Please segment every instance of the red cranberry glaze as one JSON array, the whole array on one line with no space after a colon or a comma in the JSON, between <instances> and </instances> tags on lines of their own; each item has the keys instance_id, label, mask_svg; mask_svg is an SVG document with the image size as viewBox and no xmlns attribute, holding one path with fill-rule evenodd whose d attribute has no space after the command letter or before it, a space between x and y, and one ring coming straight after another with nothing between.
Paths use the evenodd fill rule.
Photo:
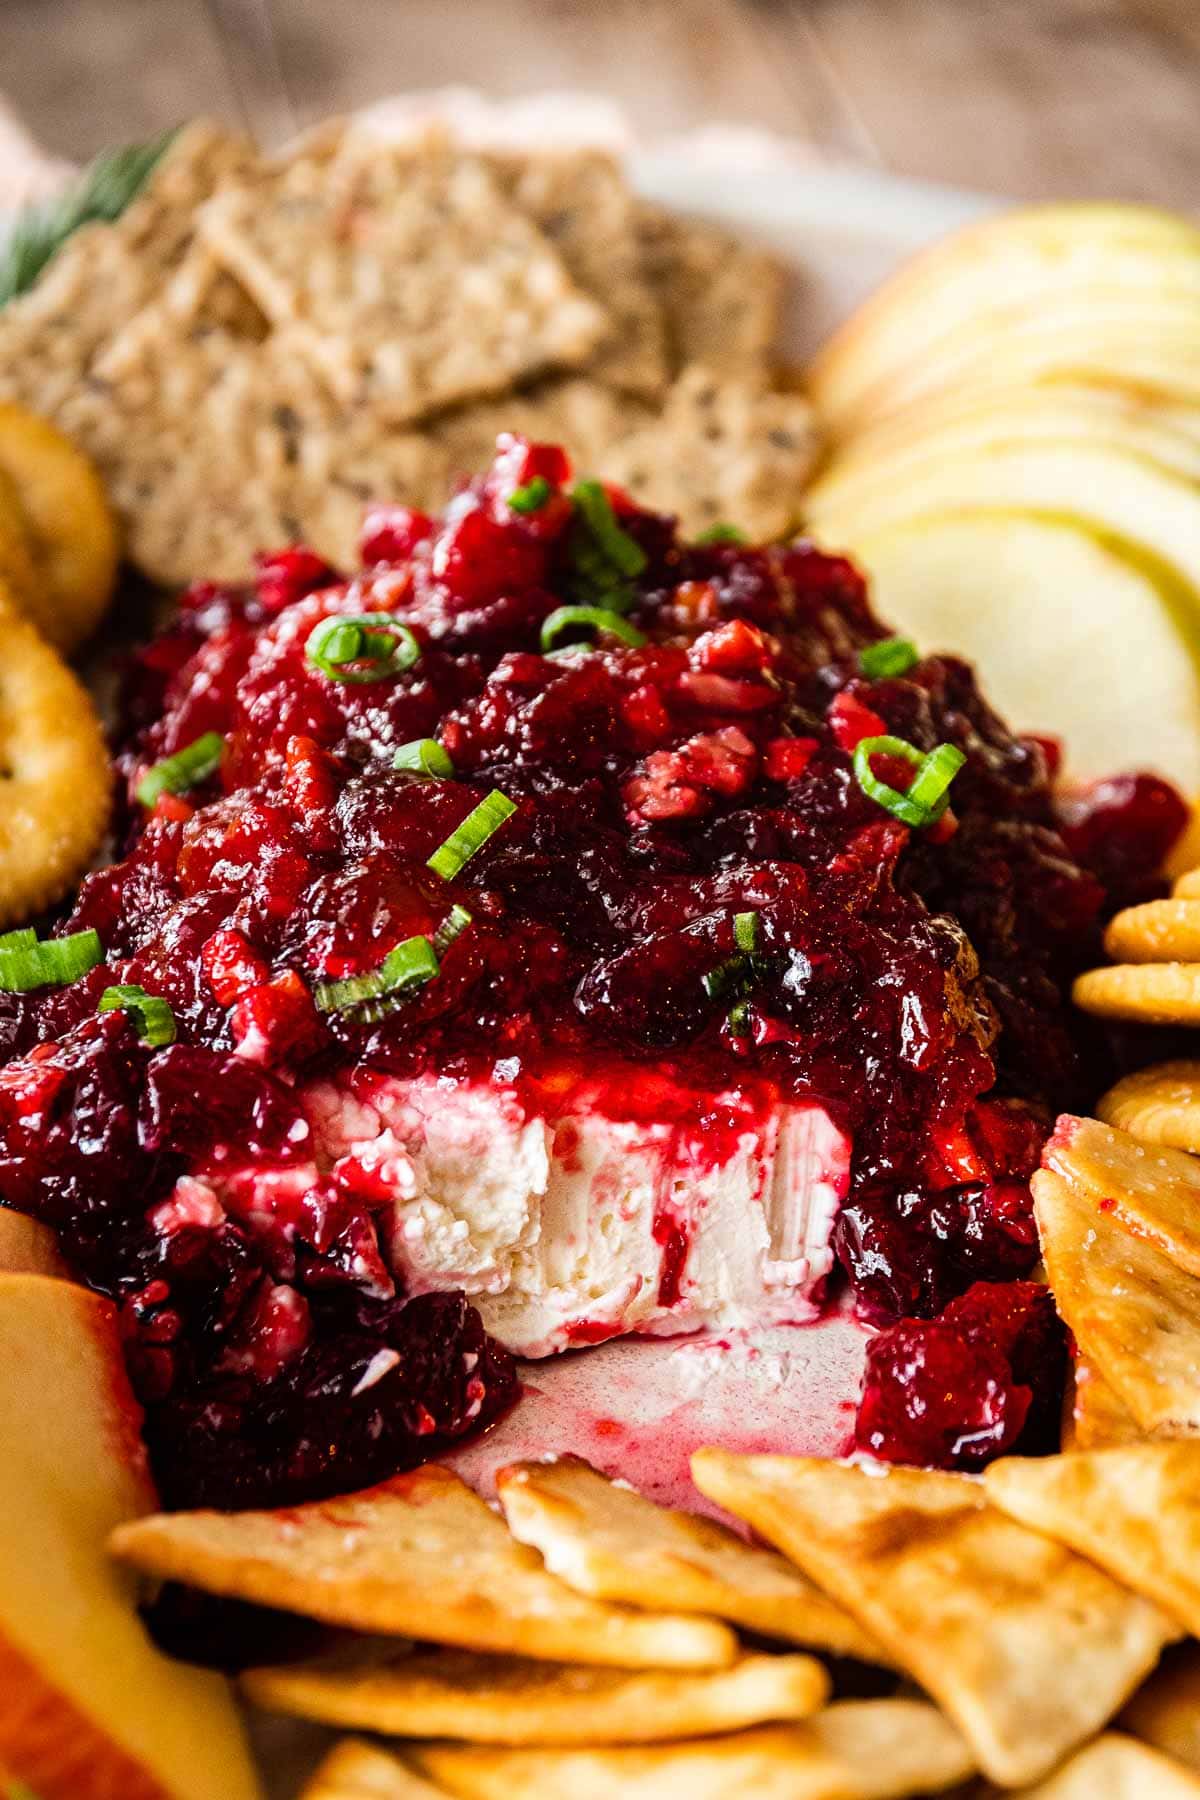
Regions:
<instances>
[{"instance_id":1,"label":"red cranberry glaze","mask_svg":"<svg viewBox=\"0 0 1200 1800\"><path fill-rule=\"evenodd\" d=\"M479 1073L538 1083L565 1067L604 1087L606 1058L640 1061L692 1094L746 1092L757 1106L816 1096L852 1134L855 1161L834 1244L863 1311L874 1320L944 1317L876 1340L861 1435L879 1453L962 1462L1021 1434L1031 1382L996 1321L1005 1306L1041 1316L1018 1282L1037 1258L1028 1180L1053 1114L1086 1101L1087 1080L1064 988L1098 949L1098 923L1158 862L1182 824L1183 806L1164 783L1138 776L1056 809L1047 746L1007 731L960 660L929 655L899 679L865 680L858 655L883 636L854 567L807 545L682 544L671 522L609 495L643 570L612 573L613 591L645 643L601 640L542 655L540 625L559 605L598 600L561 451L502 438L496 462L435 520L397 506L371 511L361 571L347 581L301 548L264 558L247 589L192 588L175 623L134 659L119 767L127 788L125 858L86 880L64 930L97 929L107 961L70 988L0 998L0 1198L53 1224L86 1279L118 1300L159 1478L171 1501L251 1504L354 1487L425 1457L494 1418L516 1393L512 1363L460 1297L405 1298L389 1260L377 1193L329 1178L282 1195L270 1218L224 1211L190 1174L226 1162L304 1163L310 1134L296 1085L331 1071ZM925 753L946 742L966 755L944 817L924 832L901 823L865 794L853 770L857 744L889 733ZM317 1010L314 985L371 972L400 940L436 931L455 902L473 915L432 980L382 1019ZM409 628L421 654L408 670L361 684L330 679L305 651L322 619L382 611ZM227 740L219 774L144 811L134 793L145 768L214 730ZM493 787L518 809L449 883L426 860ZM151 1051L124 1015L95 1012L107 983L134 982L171 1003L179 1042ZM929 1388L918 1431L879 1396L888 1356ZM397 746L435 736L454 761L453 780L393 769ZM932 1397L948 1344L971 1371ZM605 1093L612 1112L640 1103L624 1074ZM737 949L734 918L757 915L754 956ZM906 787L910 765L884 757L877 776ZM679 1246L666 1258L665 1287L678 1281Z\"/></svg>"}]
</instances>

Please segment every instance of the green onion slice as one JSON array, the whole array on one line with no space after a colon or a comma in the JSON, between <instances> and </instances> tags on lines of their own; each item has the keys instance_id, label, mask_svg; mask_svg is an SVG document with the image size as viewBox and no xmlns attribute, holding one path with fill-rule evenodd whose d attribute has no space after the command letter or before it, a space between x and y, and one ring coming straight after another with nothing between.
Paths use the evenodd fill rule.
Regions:
<instances>
[{"instance_id":1,"label":"green onion slice","mask_svg":"<svg viewBox=\"0 0 1200 1800\"><path fill-rule=\"evenodd\" d=\"M625 619L620 613L608 608L586 605L564 605L552 611L541 624L541 648L544 653L549 651L566 630L582 626L613 636L631 647L641 647L647 642L645 635Z\"/></svg>"},{"instance_id":2,"label":"green onion slice","mask_svg":"<svg viewBox=\"0 0 1200 1800\"><path fill-rule=\"evenodd\" d=\"M918 650L911 640L900 636L894 636L863 648L859 658L859 666L862 674L871 679L884 679L902 676L920 661Z\"/></svg>"},{"instance_id":3,"label":"green onion slice","mask_svg":"<svg viewBox=\"0 0 1200 1800\"><path fill-rule=\"evenodd\" d=\"M427 866L447 881L455 879L465 865L517 809L515 803L498 790L492 790L462 822L428 860Z\"/></svg>"},{"instance_id":4,"label":"green onion slice","mask_svg":"<svg viewBox=\"0 0 1200 1800\"><path fill-rule=\"evenodd\" d=\"M116 1010L124 1010L132 1016L140 1040L153 1048L163 1047L176 1041L176 1023L171 1007L164 997L149 995L143 987L133 984L120 984L106 988L99 999L98 1012L105 1013Z\"/></svg>"},{"instance_id":5,"label":"green onion slice","mask_svg":"<svg viewBox=\"0 0 1200 1800\"><path fill-rule=\"evenodd\" d=\"M416 772L430 778L451 779L455 773L453 761L448 753L436 739L424 738L406 743L397 749L393 758L393 769Z\"/></svg>"},{"instance_id":6,"label":"green onion slice","mask_svg":"<svg viewBox=\"0 0 1200 1800\"><path fill-rule=\"evenodd\" d=\"M472 922L472 914L463 906L455 904L436 932L432 941L439 958Z\"/></svg>"},{"instance_id":7,"label":"green onion slice","mask_svg":"<svg viewBox=\"0 0 1200 1800\"><path fill-rule=\"evenodd\" d=\"M68 936L39 942L32 931L22 930L5 934L0 940L0 992L29 992L44 986L70 984L103 961L104 953L98 933L93 928Z\"/></svg>"},{"instance_id":8,"label":"green onion slice","mask_svg":"<svg viewBox=\"0 0 1200 1800\"><path fill-rule=\"evenodd\" d=\"M511 510L524 515L532 514L543 507L553 491L550 483L545 476L536 475L529 482L518 487L506 496L506 503Z\"/></svg>"},{"instance_id":9,"label":"green onion slice","mask_svg":"<svg viewBox=\"0 0 1200 1800\"><path fill-rule=\"evenodd\" d=\"M345 684L369 684L404 672L420 661L420 645L411 630L385 611L354 615L331 616L317 624L307 638L305 648L308 661L329 679Z\"/></svg>"},{"instance_id":10,"label":"green onion slice","mask_svg":"<svg viewBox=\"0 0 1200 1800\"><path fill-rule=\"evenodd\" d=\"M440 968L438 956L429 938L423 935L408 938L394 947L375 970L361 976L317 984L314 991L314 1001L319 1012L350 1012L357 1018L367 1018L366 1006L386 996L399 998L436 977Z\"/></svg>"},{"instance_id":11,"label":"green onion slice","mask_svg":"<svg viewBox=\"0 0 1200 1800\"><path fill-rule=\"evenodd\" d=\"M154 764L139 781L135 796L147 808L153 807L163 793L182 794L203 783L219 769L224 749L224 738L220 733L213 731L204 734L183 748Z\"/></svg>"},{"instance_id":12,"label":"green onion slice","mask_svg":"<svg viewBox=\"0 0 1200 1800\"><path fill-rule=\"evenodd\" d=\"M758 946L758 915L754 912L743 912L734 915L734 933L736 946L741 952L754 953Z\"/></svg>"},{"instance_id":13,"label":"green onion slice","mask_svg":"<svg viewBox=\"0 0 1200 1800\"><path fill-rule=\"evenodd\" d=\"M734 1004L727 1016L728 1026L732 1035L736 1037L743 1037L749 1035L749 1001L741 1000Z\"/></svg>"},{"instance_id":14,"label":"green onion slice","mask_svg":"<svg viewBox=\"0 0 1200 1800\"><path fill-rule=\"evenodd\" d=\"M594 479L584 479L575 483L571 490L571 497L579 517L592 541L619 573L630 579L640 575L647 566L646 554L634 538L618 524L614 510L602 483Z\"/></svg>"},{"instance_id":15,"label":"green onion slice","mask_svg":"<svg viewBox=\"0 0 1200 1800\"><path fill-rule=\"evenodd\" d=\"M734 524L719 520L700 533L693 541L698 546L729 544L742 544L747 541L745 533Z\"/></svg>"},{"instance_id":16,"label":"green onion slice","mask_svg":"<svg viewBox=\"0 0 1200 1800\"><path fill-rule=\"evenodd\" d=\"M926 755L904 740L889 735L861 740L854 752L854 773L864 793L900 821L917 829L923 829L937 822L948 807L950 784L967 759L955 745L943 744ZM871 768L871 758L882 753L909 762L917 772L909 790L903 793L876 777Z\"/></svg>"}]
</instances>

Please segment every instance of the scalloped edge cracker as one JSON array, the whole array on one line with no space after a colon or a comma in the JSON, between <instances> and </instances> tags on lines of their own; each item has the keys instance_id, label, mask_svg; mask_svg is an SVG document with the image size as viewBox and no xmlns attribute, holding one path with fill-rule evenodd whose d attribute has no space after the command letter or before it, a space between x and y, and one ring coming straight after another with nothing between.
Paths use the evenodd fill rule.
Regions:
<instances>
[{"instance_id":1,"label":"scalloped edge cracker","mask_svg":"<svg viewBox=\"0 0 1200 1800\"><path fill-rule=\"evenodd\" d=\"M405 1738L443 1738L516 1747L645 1743L723 1733L771 1721L805 1719L828 1699L830 1683L823 1666L810 1656L746 1655L724 1670L640 1670L564 1665L457 1650L410 1653L371 1639L316 1662L249 1671L240 1686L255 1705L330 1724Z\"/></svg>"},{"instance_id":2,"label":"scalloped edge cracker","mask_svg":"<svg viewBox=\"0 0 1200 1800\"><path fill-rule=\"evenodd\" d=\"M1200 1277L1200 1162L1180 1150L1142 1143L1134 1135L1099 1120L1068 1115L1060 1118L1043 1154L1044 1165L1068 1182L1080 1197L1088 1193L1128 1232L1163 1251L1181 1269Z\"/></svg>"},{"instance_id":3,"label":"scalloped edge cracker","mask_svg":"<svg viewBox=\"0 0 1200 1800\"><path fill-rule=\"evenodd\" d=\"M693 1477L701 1492L753 1526L853 1612L960 1727L987 1776L1007 1786L1037 1780L1109 1719L1154 1664L1172 1629L1156 1607L1126 1591L1086 1560L1012 1520L988 1503L981 1485L970 1477L899 1467L777 1456L742 1456L705 1448L692 1457Z\"/></svg>"},{"instance_id":4,"label":"scalloped edge cracker","mask_svg":"<svg viewBox=\"0 0 1200 1800\"><path fill-rule=\"evenodd\" d=\"M723 1525L691 1513L660 1506L623 1483L613 1482L578 1458L563 1458L548 1463L523 1461L497 1472L497 1494L513 1535L540 1552L550 1570L580 1592L611 1601L711 1614L758 1633L870 1662L887 1661L884 1651L854 1619L776 1552L746 1543Z\"/></svg>"},{"instance_id":5,"label":"scalloped edge cracker","mask_svg":"<svg viewBox=\"0 0 1200 1800\"><path fill-rule=\"evenodd\" d=\"M1118 1081L1099 1101L1096 1112L1103 1121L1143 1141L1193 1153L1200 1152L1200 1061L1177 1060L1134 1072Z\"/></svg>"},{"instance_id":6,"label":"scalloped edge cracker","mask_svg":"<svg viewBox=\"0 0 1200 1800\"><path fill-rule=\"evenodd\" d=\"M471 1649L501 1651L550 1660L634 1667L726 1668L736 1657L737 1641L727 1627L709 1619L632 1611L583 1598L548 1574L535 1554L515 1541L498 1515L449 1469L428 1465L361 1493L287 1509L229 1514L206 1511L156 1515L121 1528L111 1541L114 1555L147 1573L367 1632L427 1639Z\"/></svg>"},{"instance_id":7,"label":"scalloped edge cracker","mask_svg":"<svg viewBox=\"0 0 1200 1800\"><path fill-rule=\"evenodd\" d=\"M984 1490L995 1505L1024 1524L1066 1544L1157 1605L1193 1636L1200 1632L1200 1441L1130 1445L1042 1458L1004 1458L984 1471Z\"/></svg>"},{"instance_id":8,"label":"scalloped edge cracker","mask_svg":"<svg viewBox=\"0 0 1200 1800\"><path fill-rule=\"evenodd\" d=\"M1110 920L1104 935L1104 950L1115 963L1141 963L1194 962L1200 959L1200 899L1177 895L1171 898L1155 900L1121 910Z\"/></svg>"},{"instance_id":9,"label":"scalloped edge cracker","mask_svg":"<svg viewBox=\"0 0 1200 1800\"><path fill-rule=\"evenodd\" d=\"M1170 962L1166 963L1121 964L1089 971L1077 977L1072 990L1073 1002L1083 1010L1096 1015L1162 1025L1200 1023L1200 965Z\"/></svg>"},{"instance_id":10,"label":"scalloped edge cracker","mask_svg":"<svg viewBox=\"0 0 1200 1800\"><path fill-rule=\"evenodd\" d=\"M1093 1364L1148 1435L1159 1432L1182 1436L1200 1433L1200 1284L1155 1246L1127 1232L1097 1195L1084 1195L1052 1170L1042 1169L1032 1178L1036 1217L1046 1266L1058 1311L1074 1335L1082 1355Z\"/></svg>"}]
</instances>

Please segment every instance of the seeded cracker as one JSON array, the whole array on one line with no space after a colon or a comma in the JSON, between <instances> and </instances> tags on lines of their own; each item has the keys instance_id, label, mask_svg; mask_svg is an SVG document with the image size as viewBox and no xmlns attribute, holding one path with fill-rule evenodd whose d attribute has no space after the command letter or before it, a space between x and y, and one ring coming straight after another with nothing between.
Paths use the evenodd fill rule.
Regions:
<instances>
[{"instance_id":1,"label":"seeded cracker","mask_svg":"<svg viewBox=\"0 0 1200 1800\"><path fill-rule=\"evenodd\" d=\"M511 397L483 402L445 414L427 427L430 438L443 449L452 476L471 474L491 460L498 432L508 429L537 441L564 445L578 471L590 473L598 469L612 446L654 417L646 406L605 386L588 376L545 381Z\"/></svg>"},{"instance_id":2,"label":"seeded cracker","mask_svg":"<svg viewBox=\"0 0 1200 1800\"><path fill-rule=\"evenodd\" d=\"M497 1492L513 1535L540 1551L549 1569L579 1591L604 1599L713 1614L758 1633L869 1661L886 1661L881 1647L847 1614L778 1553L747 1544L722 1525L679 1510L662 1507L623 1484L614 1483L578 1459L516 1464L498 1473Z\"/></svg>"},{"instance_id":3,"label":"seeded cracker","mask_svg":"<svg viewBox=\"0 0 1200 1800\"><path fill-rule=\"evenodd\" d=\"M735 1659L735 1636L715 1621L623 1609L580 1597L546 1572L535 1553L517 1544L495 1513L448 1469L428 1465L363 1493L288 1509L228 1514L206 1511L153 1516L122 1527L112 1537L113 1554L148 1573L369 1632L418 1637L467 1648L624 1667L725 1668Z\"/></svg>"},{"instance_id":4,"label":"seeded cracker","mask_svg":"<svg viewBox=\"0 0 1200 1800\"><path fill-rule=\"evenodd\" d=\"M1154 1664L1174 1629L1157 1608L1126 1591L1091 1563L1010 1519L988 1504L981 1485L971 1477L894 1466L881 1468L781 1456L742 1456L706 1448L692 1458L693 1477L702 1492L753 1526L845 1605L958 1725L988 1777L1008 1787L1038 1779L1106 1723Z\"/></svg>"},{"instance_id":5,"label":"seeded cracker","mask_svg":"<svg viewBox=\"0 0 1200 1800\"><path fill-rule=\"evenodd\" d=\"M527 218L504 198L482 158L452 154L440 141L406 149L386 149L350 140L330 162L301 157L255 182L226 191L202 210L199 229L221 264L238 277L289 345L321 374L344 405L369 405L392 424L402 424L472 396L494 393L551 367L580 367L605 333L607 315L572 282L560 258Z\"/></svg>"},{"instance_id":6,"label":"seeded cracker","mask_svg":"<svg viewBox=\"0 0 1200 1800\"><path fill-rule=\"evenodd\" d=\"M644 266L666 316L668 340L676 373L694 362L722 375L750 377L763 375L778 332L784 280L782 267L772 256L701 222L680 218L651 204L641 203L638 212Z\"/></svg>"},{"instance_id":7,"label":"seeded cracker","mask_svg":"<svg viewBox=\"0 0 1200 1800\"><path fill-rule=\"evenodd\" d=\"M663 307L645 268L638 230L638 206L616 160L600 152L585 151L526 157L493 157L490 164L505 194L534 221L561 256L572 279L610 314L610 324L588 363L588 374L594 379L648 400L662 399L670 380Z\"/></svg>"}]
</instances>

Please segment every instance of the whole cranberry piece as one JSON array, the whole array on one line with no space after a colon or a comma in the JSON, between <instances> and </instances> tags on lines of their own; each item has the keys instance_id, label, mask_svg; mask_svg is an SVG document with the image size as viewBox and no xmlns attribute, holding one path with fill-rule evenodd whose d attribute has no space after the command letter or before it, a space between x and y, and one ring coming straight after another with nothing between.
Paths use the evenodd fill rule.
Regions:
<instances>
[{"instance_id":1,"label":"whole cranberry piece","mask_svg":"<svg viewBox=\"0 0 1200 1800\"><path fill-rule=\"evenodd\" d=\"M1127 905L1156 890L1158 874L1167 855L1188 822L1188 807L1174 788L1157 776L1143 774L1123 774L1094 784L1083 792L1061 796L1057 802L1059 829L1074 859L1098 876L1108 890L1111 904Z\"/></svg>"},{"instance_id":2,"label":"whole cranberry piece","mask_svg":"<svg viewBox=\"0 0 1200 1800\"><path fill-rule=\"evenodd\" d=\"M420 544L425 542L434 534L435 522L428 514L402 505L377 504L370 507L365 514L360 541L360 553L365 567L401 564L408 560Z\"/></svg>"}]
</instances>

